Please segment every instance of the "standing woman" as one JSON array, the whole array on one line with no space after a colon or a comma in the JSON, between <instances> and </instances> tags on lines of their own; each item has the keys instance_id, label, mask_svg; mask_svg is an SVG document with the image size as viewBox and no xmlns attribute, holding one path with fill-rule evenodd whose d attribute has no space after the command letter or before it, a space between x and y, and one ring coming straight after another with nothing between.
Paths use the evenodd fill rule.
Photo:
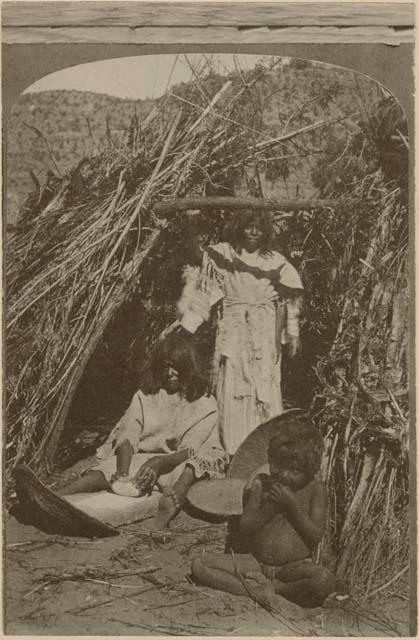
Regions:
<instances>
[{"instance_id":1,"label":"standing woman","mask_svg":"<svg viewBox=\"0 0 419 640\"><path fill-rule=\"evenodd\" d=\"M283 256L271 248L275 233L269 214L262 211L245 210L237 212L228 233L227 241L206 247L203 251L202 267L195 286L194 295L182 296L178 310L181 316L180 324L192 334L209 316L209 310L218 302L223 301L218 311L217 332L213 371L213 389L217 399L220 416L220 435L226 451L232 456L246 437L263 421L283 411L281 388L281 349L283 343L288 343L291 357L300 351L299 316L303 287L298 272Z\"/></svg>"}]
</instances>

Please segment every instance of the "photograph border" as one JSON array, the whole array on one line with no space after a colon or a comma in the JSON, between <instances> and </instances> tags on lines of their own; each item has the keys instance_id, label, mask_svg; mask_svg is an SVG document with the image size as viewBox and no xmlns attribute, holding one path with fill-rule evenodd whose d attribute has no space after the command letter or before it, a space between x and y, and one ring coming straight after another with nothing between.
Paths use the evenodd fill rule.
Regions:
<instances>
[{"instance_id":1,"label":"photograph border","mask_svg":"<svg viewBox=\"0 0 419 640\"><path fill-rule=\"evenodd\" d=\"M397 99L406 113L411 141L415 139L414 106L414 37L415 3L389 3L245 2L234 0L228 3L213 1L209 3L196 2L82 1L17 1L2 2L2 86L3 132L13 105L23 91L41 77L64 68L94 61L132 56L171 53L241 53L306 58L347 68L366 75L383 84ZM410 276L409 303L410 475L411 504L415 512L411 519L410 634L417 635L417 490L416 480L417 442L415 430L416 416L416 342L415 319L416 296L415 207L415 175L414 144L409 149L409 247ZM6 141L3 133L3 168L7 157ZM3 189L3 211L6 202Z\"/></svg>"}]
</instances>

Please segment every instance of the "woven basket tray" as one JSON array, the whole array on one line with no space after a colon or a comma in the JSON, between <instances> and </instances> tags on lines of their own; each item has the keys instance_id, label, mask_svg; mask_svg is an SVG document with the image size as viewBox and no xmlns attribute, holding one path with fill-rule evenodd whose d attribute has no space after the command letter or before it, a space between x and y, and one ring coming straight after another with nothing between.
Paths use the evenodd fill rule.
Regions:
<instances>
[{"instance_id":1,"label":"woven basket tray","mask_svg":"<svg viewBox=\"0 0 419 640\"><path fill-rule=\"evenodd\" d=\"M286 426L290 416L294 417L303 415L302 411L298 409L291 409L278 416L273 417L266 422L261 424L252 432L248 436L240 446L233 457L227 473L227 479L238 478L244 480L248 480L254 474L256 470L268 463L268 457L267 452L270 439Z\"/></svg>"},{"instance_id":2,"label":"woven basket tray","mask_svg":"<svg viewBox=\"0 0 419 640\"><path fill-rule=\"evenodd\" d=\"M240 479L215 479L211 480L202 480L194 484L188 491L187 498L192 506L205 513L226 518L232 516L241 514L243 510L242 505L245 482Z\"/></svg>"}]
</instances>

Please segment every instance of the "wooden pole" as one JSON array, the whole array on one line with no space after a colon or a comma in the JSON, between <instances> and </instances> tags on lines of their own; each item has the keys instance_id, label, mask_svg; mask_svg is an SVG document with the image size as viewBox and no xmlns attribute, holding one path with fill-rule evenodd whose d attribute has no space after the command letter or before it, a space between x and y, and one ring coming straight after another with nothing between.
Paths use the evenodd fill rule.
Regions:
<instances>
[{"instance_id":1,"label":"wooden pole","mask_svg":"<svg viewBox=\"0 0 419 640\"><path fill-rule=\"evenodd\" d=\"M215 196L206 198L182 198L164 202L160 202L153 205L153 211L159 218L180 211L199 209L199 210L216 209L248 209L277 211L281 210L286 211L296 211L317 209L324 208L335 208L340 201L335 199L311 200L273 200L242 197L222 197Z\"/></svg>"}]
</instances>

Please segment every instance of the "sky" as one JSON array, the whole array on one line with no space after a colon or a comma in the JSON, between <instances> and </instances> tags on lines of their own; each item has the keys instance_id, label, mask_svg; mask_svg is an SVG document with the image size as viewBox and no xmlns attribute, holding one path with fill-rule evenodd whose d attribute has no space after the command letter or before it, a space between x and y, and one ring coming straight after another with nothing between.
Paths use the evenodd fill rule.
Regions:
<instances>
[{"instance_id":1,"label":"sky","mask_svg":"<svg viewBox=\"0 0 419 640\"><path fill-rule=\"evenodd\" d=\"M252 68L259 61L273 58L259 55L206 54L165 54L121 58L106 60L79 65L55 72L44 77L26 89L24 93L51 90L69 90L90 91L107 94L123 98L135 99L156 98L164 94L168 87L177 83L190 81L193 76L192 68L198 71L204 68L211 59L214 69L223 75L235 69L235 60L242 70ZM283 58L285 64L288 59Z\"/></svg>"}]
</instances>

